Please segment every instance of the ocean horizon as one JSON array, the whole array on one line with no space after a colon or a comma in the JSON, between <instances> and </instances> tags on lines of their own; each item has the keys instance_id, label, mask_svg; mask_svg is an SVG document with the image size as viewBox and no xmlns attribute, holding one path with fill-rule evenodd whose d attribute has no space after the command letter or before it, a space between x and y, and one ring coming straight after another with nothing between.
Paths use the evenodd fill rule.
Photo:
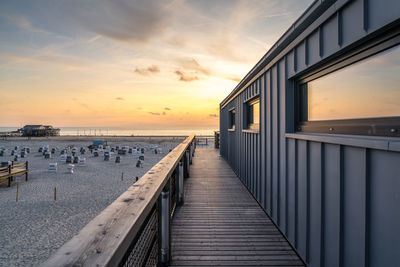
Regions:
<instances>
[{"instance_id":1,"label":"ocean horizon","mask_svg":"<svg viewBox=\"0 0 400 267\"><path fill-rule=\"evenodd\" d=\"M60 135L63 136L186 136L191 134L202 135L213 135L218 128L211 128L189 129L138 129L118 127L55 127L60 129ZM6 132L15 131L22 127L0 127L0 132Z\"/></svg>"}]
</instances>

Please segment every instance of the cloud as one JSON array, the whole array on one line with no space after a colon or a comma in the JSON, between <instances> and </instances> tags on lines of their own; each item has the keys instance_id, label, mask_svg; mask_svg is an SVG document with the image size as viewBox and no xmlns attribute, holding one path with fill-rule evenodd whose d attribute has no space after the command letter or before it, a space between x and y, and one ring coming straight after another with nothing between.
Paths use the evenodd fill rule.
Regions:
<instances>
[{"instance_id":1,"label":"cloud","mask_svg":"<svg viewBox=\"0 0 400 267\"><path fill-rule=\"evenodd\" d=\"M164 110L170 111L171 109L172 108L165 107Z\"/></svg>"},{"instance_id":2,"label":"cloud","mask_svg":"<svg viewBox=\"0 0 400 267\"><path fill-rule=\"evenodd\" d=\"M124 98L120 97L116 97L115 100L117 100L121 101L126 100Z\"/></svg>"},{"instance_id":3,"label":"cloud","mask_svg":"<svg viewBox=\"0 0 400 267\"><path fill-rule=\"evenodd\" d=\"M231 77L226 77L226 79L231 80L236 82L240 82L241 80L242 79L238 77L234 77L230 76Z\"/></svg>"},{"instance_id":4,"label":"cloud","mask_svg":"<svg viewBox=\"0 0 400 267\"><path fill-rule=\"evenodd\" d=\"M208 69L202 66L194 59L187 59L181 61L181 65L184 69L189 70L190 70L196 73L200 73L209 76L211 73L212 72Z\"/></svg>"},{"instance_id":5,"label":"cloud","mask_svg":"<svg viewBox=\"0 0 400 267\"><path fill-rule=\"evenodd\" d=\"M1 15L9 21L20 28L33 33L44 33L48 34L50 33L46 31L38 28L34 26L29 18L25 16L20 14L10 13L2 13Z\"/></svg>"},{"instance_id":6,"label":"cloud","mask_svg":"<svg viewBox=\"0 0 400 267\"><path fill-rule=\"evenodd\" d=\"M150 72L155 73L161 72L160 71L160 70L158 66L154 65L151 66L146 69Z\"/></svg>"},{"instance_id":7,"label":"cloud","mask_svg":"<svg viewBox=\"0 0 400 267\"><path fill-rule=\"evenodd\" d=\"M166 114L165 110L162 114L162 115L166 115Z\"/></svg>"},{"instance_id":8,"label":"cloud","mask_svg":"<svg viewBox=\"0 0 400 267\"><path fill-rule=\"evenodd\" d=\"M139 74L142 75L148 75L152 73L156 73L160 72L160 68L156 65L152 65L152 66L145 68L136 68L134 72Z\"/></svg>"},{"instance_id":9,"label":"cloud","mask_svg":"<svg viewBox=\"0 0 400 267\"><path fill-rule=\"evenodd\" d=\"M160 113L156 112L148 112L149 114L157 116L162 115Z\"/></svg>"},{"instance_id":10,"label":"cloud","mask_svg":"<svg viewBox=\"0 0 400 267\"><path fill-rule=\"evenodd\" d=\"M195 76L187 74L179 70L177 70L176 69L175 74L178 75L180 81L189 82L195 81L200 79L198 77L194 75Z\"/></svg>"},{"instance_id":11,"label":"cloud","mask_svg":"<svg viewBox=\"0 0 400 267\"><path fill-rule=\"evenodd\" d=\"M171 25L174 12L174 8L170 1L152 1L130 0L100 0L96 1L84 0L69 1L64 5L73 20L83 28L95 34L111 39L127 42L146 42L151 39L160 35Z\"/></svg>"},{"instance_id":12,"label":"cloud","mask_svg":"<svg viewBox=\"0 0 400 267\"><path fill-rule=\"evenodd\" d=\"M217 114L209 114L209 117L216 117L214 118L218 117Z\"/></svg>"}]
</instances>

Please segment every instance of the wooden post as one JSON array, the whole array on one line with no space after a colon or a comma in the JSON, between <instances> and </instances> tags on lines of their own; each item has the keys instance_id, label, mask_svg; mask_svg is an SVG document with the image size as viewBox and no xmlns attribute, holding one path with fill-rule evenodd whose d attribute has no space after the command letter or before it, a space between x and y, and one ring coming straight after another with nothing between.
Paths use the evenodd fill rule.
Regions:
<instances>
[{"instance_id":1,"label":"wooden post","mask_svg":"<svg viewBox=\"0 0 400 267\"><path fill-rule=\"evenodd\" d=\"M122 171L121 177L121 181L123 181L123 179L124 173Z\"/></svg>"},{"instance_id":2,"label":"wooden post","mask_svg":"<svg viewBox=\"0 0 400 267\"><path fill-rule=\"evenodd\" d=\"M169 265L170 255L170 247L171 249L170 242L170 193L167 186L165 186L159 197L159 241L158 239L159 245L159 262L164 265Z\"/></svg>"},{"instance_id":3,"label":"wooden post","mask_svg":"<svg viewBox=\"0 0 400 267\"><path fill-rule=\"evenodd\" d=\"M57 200L56 195L56 187L54 187L54 201L56 201Z\"/></svg>"},{"instance_id":4,"label":"wooden post","mask_svg":"<svg viewBox=\"0 0 400 267\"><path fill-rule=\"evenodd\" d=\"M18 198L19 188L19 182L17 182L16 193L16 202L18 202Z\"/></svg>"},{"instance_id":5,"label":"wooden post","mask_svg":"<svg viewBox=\"0 0 400 267\"><path fill-rule=\"evenodd\" d=\"M8 168L9 177L8 178L8 187L12 186L11 185L11 178L13 177L10 176L11 172L11 165L9 165Z\"/></svg>"},{"instance_id":6,"label":"wooden post","mask_svg":"<svg viewBox=\"0 0 400 267\"><path fill-rule=\"evenodd\" d=\"M183 162L182 159L179 163L177 170L178 170L178 191L178 203L181 205L183 205L184 201L184 173Z\"/></svg>"},{"instance_id":7,"label":"wooden post","mask_svg":"<svg viewBox=\"0 0 400 267\"><path fill-rule=\"evenodd\" d=\"M28 161L26 161L26 171L25 180L28 181Z\"/></svg>"},{"instance_id":8,"label":"wooden post","mask_svg":"<svg viewBox=\"0 0 400 267\"><path fill-rule=\"evenodd\" d=\"M189 158L189 163L191 166L192 162L192 143L191 143L188 148Z\"/></svg>"}]
</instances>

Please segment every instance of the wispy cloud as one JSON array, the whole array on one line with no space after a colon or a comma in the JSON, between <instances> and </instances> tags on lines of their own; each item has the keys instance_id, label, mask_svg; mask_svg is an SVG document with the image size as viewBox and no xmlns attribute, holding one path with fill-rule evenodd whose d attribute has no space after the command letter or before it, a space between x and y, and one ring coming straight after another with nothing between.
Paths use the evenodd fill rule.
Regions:
<instances>
[{"instance_id":1,"label":"wispy cloud","mask_svg":"<svg viewBox=\"0 0 400 267\"><path fill-rule=\"evenodd\" d=\"M127 42L146 42L152 38L162 33L171 25L173 16L174 10L170 5L171 1L152 1L130 0L100 0L93 4L93 1L85 0L68 1L66 8L72 19L76 21L82 27L98 35L115 40Z\"/></svg>"},{"instance_id":2,"label":"wispy cloud","mask_svg":"<svg viewBox=\"0 0 400 267\"><path fill-rule=\"evenodd\" d=\"M209 117L214 117L214 118L218 117L217 114L209 114Z\"/></svg>"},{"instance_id":3,"label":"wispy cloud","mask_svg":"<svg viewBox=\"0 0 400 267\"><path fill-rule=\"evenodd\" d=\"M152 73L156 73L160 72L160 68L156 65L151 65L153 66L150 66L146 68L136 68L134 72L139 74L142 75L148 75Z\"/></svg>"},{"instance_id":4,"label":"wispy cloud","mask_svg":"<svg viewBox=\"0 0 400 267\"><path fill-rule=\"evenodd\" d=\"M147 112L150 114L155 116L159 116L162 115L158 112Z\"/></svg>"},{"instance_id":5,"label":"wispy cloud","mask_svg":"<svg viewBox=\"0 0 400 267\"><path fill-rule=\"evenodd\" d=\"M183 72L184 71L178 70L176 70L175 73L179 78L180 81L186 82L190 82L195 81L200 79L197 76L188 74Z\"/></svg>"},{"instance_id":6,"label":"wispy cloud","mask_svg":"<svg viewBox=\"0 0 400 267\"><path fill-rule=\"evenodd\" d=\"M172 108L166 107L165 106L164 110L170 111L171 109Z\"/></svg>"},{"instance_id":7,"label":"wispy cloud","mask_svg":"<svg viewBox=\"0 0 400 267\"><path fill-rule=\"evenodd\" d=\"M211 74L211 70L199 64L197 60L193 59L181 59L177 61L182 69L177 69L174 73L178 76L180 81L189 82L191 82L205 77L203 76L210 76Z\"/></svg>"},{"instance_id":8,"label":"wispy cloud","mask_svg":"<svg viewBox=\"0 0 400 267\"><path fill-rule=\"evenodd\" d=\"M44 30L37 27L33 25L29 18L23 15L16 13L1 13L0 15L10 22L22 29L33 33L43 33L50 34L50 32Z\"/></svg>"},{"instance_id":9,"label":"wispy cloud","mask_svg":"<svg viewBox=\"0 0 400 267\"><path fill-rule=\"evenodd\" d=\"M122 97L116 97L115 100L123 101L126 100Z\"/></svg>"},{"instance_id":10,"label":"wispy cloud","mask_svg":"<svg viewBox=\"0 0 400 267\"><path fill-rule=\"evenodd\" d=\"M241 78L232 76L227 76L226 79L231 80L236 82L240 82L241 80Z\"/></svg>"},{"instance_id":11,"label":"wispy cloud","mask_svg":"<svg viewBox=\"0 0 400 267\"><path fill-rule=\"evenodd\" d=\"M207 68L201 65L194 59L184 59L186 60L181 60L181 66L186 70L190 70L196 73L200 73L209 76L211 73L211 71Z\"/></svg>"}]
</instances>

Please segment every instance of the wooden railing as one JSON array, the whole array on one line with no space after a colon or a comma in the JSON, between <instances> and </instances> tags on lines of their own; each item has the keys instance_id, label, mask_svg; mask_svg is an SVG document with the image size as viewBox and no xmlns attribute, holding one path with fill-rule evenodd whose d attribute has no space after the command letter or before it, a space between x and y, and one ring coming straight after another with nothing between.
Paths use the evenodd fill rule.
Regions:
<instances>
[{"instance_id":1,"label":"wooden railing","mask_svg":"<svg viewBox=\"0 0 400 267\"><path fill-rule=\"evenodd\" d=\"M189 170L195 148L195 136L193 135L187 138L144 175L116 200L83 228L80 232L64 245L44 263L44 266L152 266L159 264L168 264L170 257L170 221L174 213L176 205L183 204L183 178L189 176Z\"/></svg>"},{"instance_id":2,"label":"wooden railing","mask_svg":"<svg viewBox=\"0 0 400 267\"><path fill-rule=\"evenodd\" d=\"M7 181L8 185L8 187L10 187L12 182L13 181L15 176L25 175L25 180L28 181L28 161L25 162L16 164L15 165L13 161L9 166L0 168L0 183L4 183L4 181Z\"/></svg>"}]
</instances>

